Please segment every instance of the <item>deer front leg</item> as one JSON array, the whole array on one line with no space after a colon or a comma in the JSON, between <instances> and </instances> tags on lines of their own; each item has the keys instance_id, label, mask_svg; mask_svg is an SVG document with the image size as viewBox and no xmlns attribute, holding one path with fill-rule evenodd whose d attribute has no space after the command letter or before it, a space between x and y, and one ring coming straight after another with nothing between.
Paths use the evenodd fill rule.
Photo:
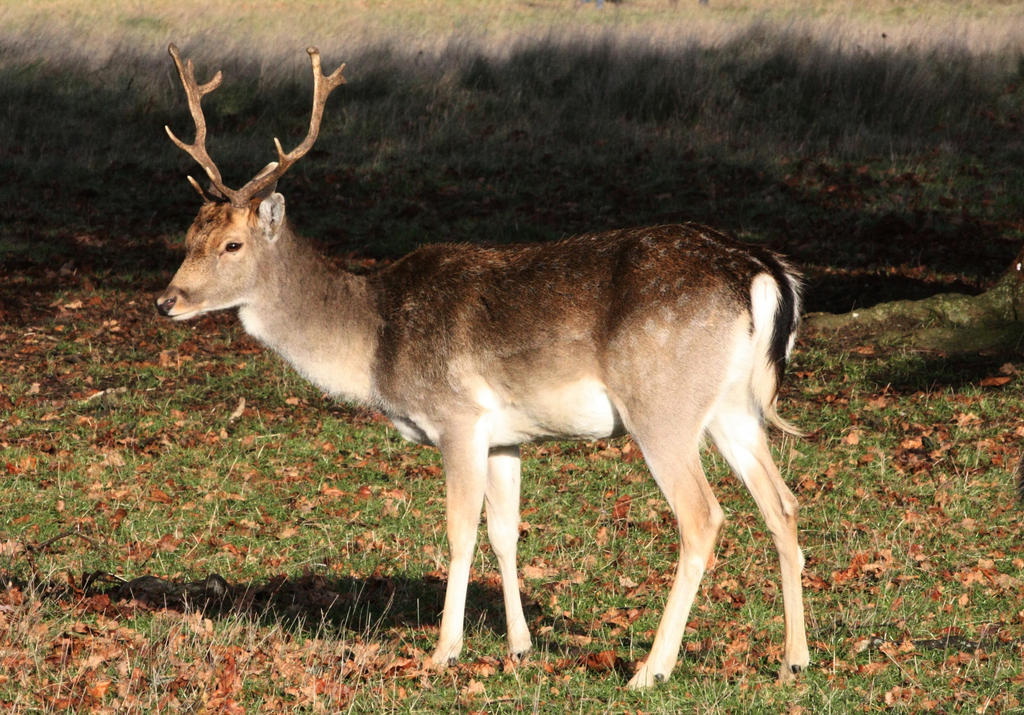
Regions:
<instances>
[{"instance_id":1,"label":"deer front leg","mask_svg":"<svg viewBox=\"0 0 1024 715\"><path fill-rule=\"evenodd\" d=\"M450 563L438 644L430 658L431 663L443 667L454 663L462 649L465 605L469 577L487 478L487 454L486 433L481 438L472 432L470 437L459 435L442 441L441 448L446 480L446 516Z\"/></svg>"},{"instance_id":2,"label":"deer front leg","mask_svg":"<svg viewBox=\"0 0 1024 715\"><path fill-rule=\"evenodd\" d=\"M520 473L520 452L518 447L493 449L488 460L488 469L485 499L489 540L498 563L501 576L506 619L509 654L515 659L520 659L531 649L531 639L523 611L518 582L516 558L519 533Z\"/></svg>"}]
</instances>

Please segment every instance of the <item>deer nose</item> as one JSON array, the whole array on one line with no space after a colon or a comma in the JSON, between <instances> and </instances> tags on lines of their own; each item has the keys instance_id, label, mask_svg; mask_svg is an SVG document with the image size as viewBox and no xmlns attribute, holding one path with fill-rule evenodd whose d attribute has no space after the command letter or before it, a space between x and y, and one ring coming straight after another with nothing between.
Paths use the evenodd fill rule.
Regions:
<instances>
[{"instance_id":1,"label":"deer nose","mask_svg":"<svg viewBox=\"0 0 1024 715\"><path fill-rule=\"evenodd\" d=\"M177 296L172 296L165 299L161 296L156 299L156 307L159 313L164 316L168 316L176 303L177 299Z\"/></svg>"}]
</instances>

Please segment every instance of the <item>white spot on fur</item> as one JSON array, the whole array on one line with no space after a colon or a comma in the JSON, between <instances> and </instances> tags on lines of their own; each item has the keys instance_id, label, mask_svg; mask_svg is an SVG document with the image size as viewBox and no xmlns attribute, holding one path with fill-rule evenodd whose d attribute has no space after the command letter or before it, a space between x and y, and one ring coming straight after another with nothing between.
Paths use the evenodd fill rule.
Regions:
<instances>
[{"instance_id":1,"label":"white spot on fur","mask_svg":"<svg viewBox=\"0 0 1024 715\"><path fill-rule=\"evenodd\" d=\"M491 411L499 410L500 402L493 390L486 386L481 386L475 392L474 397L474 401L486 410Z\"/></svg>"},{"instance_id":2,"label":"white spot on fur","mask_svg":"<svg viewBox=\"0 0 1024 715\"><path fill-rule=\"evenodd\" d=\"M658 345L664 347L667 343L671 334L667 325L663 322L659 323L650 318L644 321L642 328L644 333L654 340Z\"/></svg>"},{"instance_id":3,"label":"white spot on fur","mask_svg":"<svg viewBox=\"0 0 1024 715\"><path fill-rule=\"evenodd\" d=\"M244 306L239 308L238 312L238 316L246 333L258 340L263 341L265 334L264 327L257 311L249 309Z\"/></svg>"}]
</instances>

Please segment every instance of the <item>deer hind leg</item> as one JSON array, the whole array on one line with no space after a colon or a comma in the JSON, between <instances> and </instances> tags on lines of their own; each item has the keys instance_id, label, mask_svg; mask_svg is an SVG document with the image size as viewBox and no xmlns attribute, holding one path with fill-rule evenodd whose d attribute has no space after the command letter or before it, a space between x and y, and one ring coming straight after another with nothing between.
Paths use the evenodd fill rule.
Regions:
<instances>
[{"instance_id":1,"label":"deer hind leg","mask_svg":"<svg viewBox=\"0 0 1024 715\"><path fill-rule=\"evenodd\" d=\"M516 557L519 534L520 479L520 453L518 447L493 449L489 455L485 497L488 537L500 569L506 618L509 653L514 658L521 658L531 649L531 639L523 611L519 589Z\"/></svg>"},{"instance_id":2,"label":"deer hind leg","mask_svg":"<svg viewBox=\"0 0 1024 715\"><path fill-rule=\"evenodd\" d=\"M803 556L798 544L797 523L798 502L782 478L772 459L761 419L744 406L750 402L745 399L735 401L737 405L715 417L708 430L719 450L752 495L764 519L777 549L780 564L785 620L785 646L779 677L783 681L792 680L796 674L808 666L809 658L804 619L802 585Z\"/></svg>"},{"instance_id":3,"label":"deer hind leg","mask_svg":"<svg viewBox=\"0 0 1024 715\"><path fill-rule=\"evenodd\" d=\"M462 649L466 594L487 479L487 453L486 435L478 428L442 441L440 446L446 476L446 521L450 560L446 591L438 644L430 658L431 663L440 666L453 665Z\"/></svg>"},{"instance_id":4,"label":"deer hind leg","mask_svg":"<svg viewBox=\"0 0 1024 715\"><path fill-rule=\"evenodd\" d=\"M676 517L681 541L680 553L674 580L648 659L638 669L628 686L633 689L645 688L666 680L675 666L689 613L708 560L711 555L724 519L724 514L707 481L700 463L698 443L691 438L680 446L680 433L664 434L658 439L647 438L634 432L653 475Z\"/></svg>"}]
</instances>

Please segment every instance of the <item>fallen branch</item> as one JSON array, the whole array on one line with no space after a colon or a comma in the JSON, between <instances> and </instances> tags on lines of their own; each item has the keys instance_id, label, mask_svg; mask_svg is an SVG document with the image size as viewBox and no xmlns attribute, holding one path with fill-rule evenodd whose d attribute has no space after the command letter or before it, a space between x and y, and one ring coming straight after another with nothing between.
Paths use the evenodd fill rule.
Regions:
<instances>
[{"instance_id":1,"label":"fallen branch","mask_svg":"<svg viewBox=\"0 0 1024 715\"><path fill-rule=\"evenodd\" d=\"M59 533L47 540L39 544L33 544L27 541L21 541L24 547L24 551L30 567L31 572L34 578L38 575L38 568L33 557L33 553L38 553L43 551L51 546L55 543L69 536L75 536L83 540L95 548L98 545L93 540L81 533L80 528L76 526Z\"/></svg>"}]
</instances>

